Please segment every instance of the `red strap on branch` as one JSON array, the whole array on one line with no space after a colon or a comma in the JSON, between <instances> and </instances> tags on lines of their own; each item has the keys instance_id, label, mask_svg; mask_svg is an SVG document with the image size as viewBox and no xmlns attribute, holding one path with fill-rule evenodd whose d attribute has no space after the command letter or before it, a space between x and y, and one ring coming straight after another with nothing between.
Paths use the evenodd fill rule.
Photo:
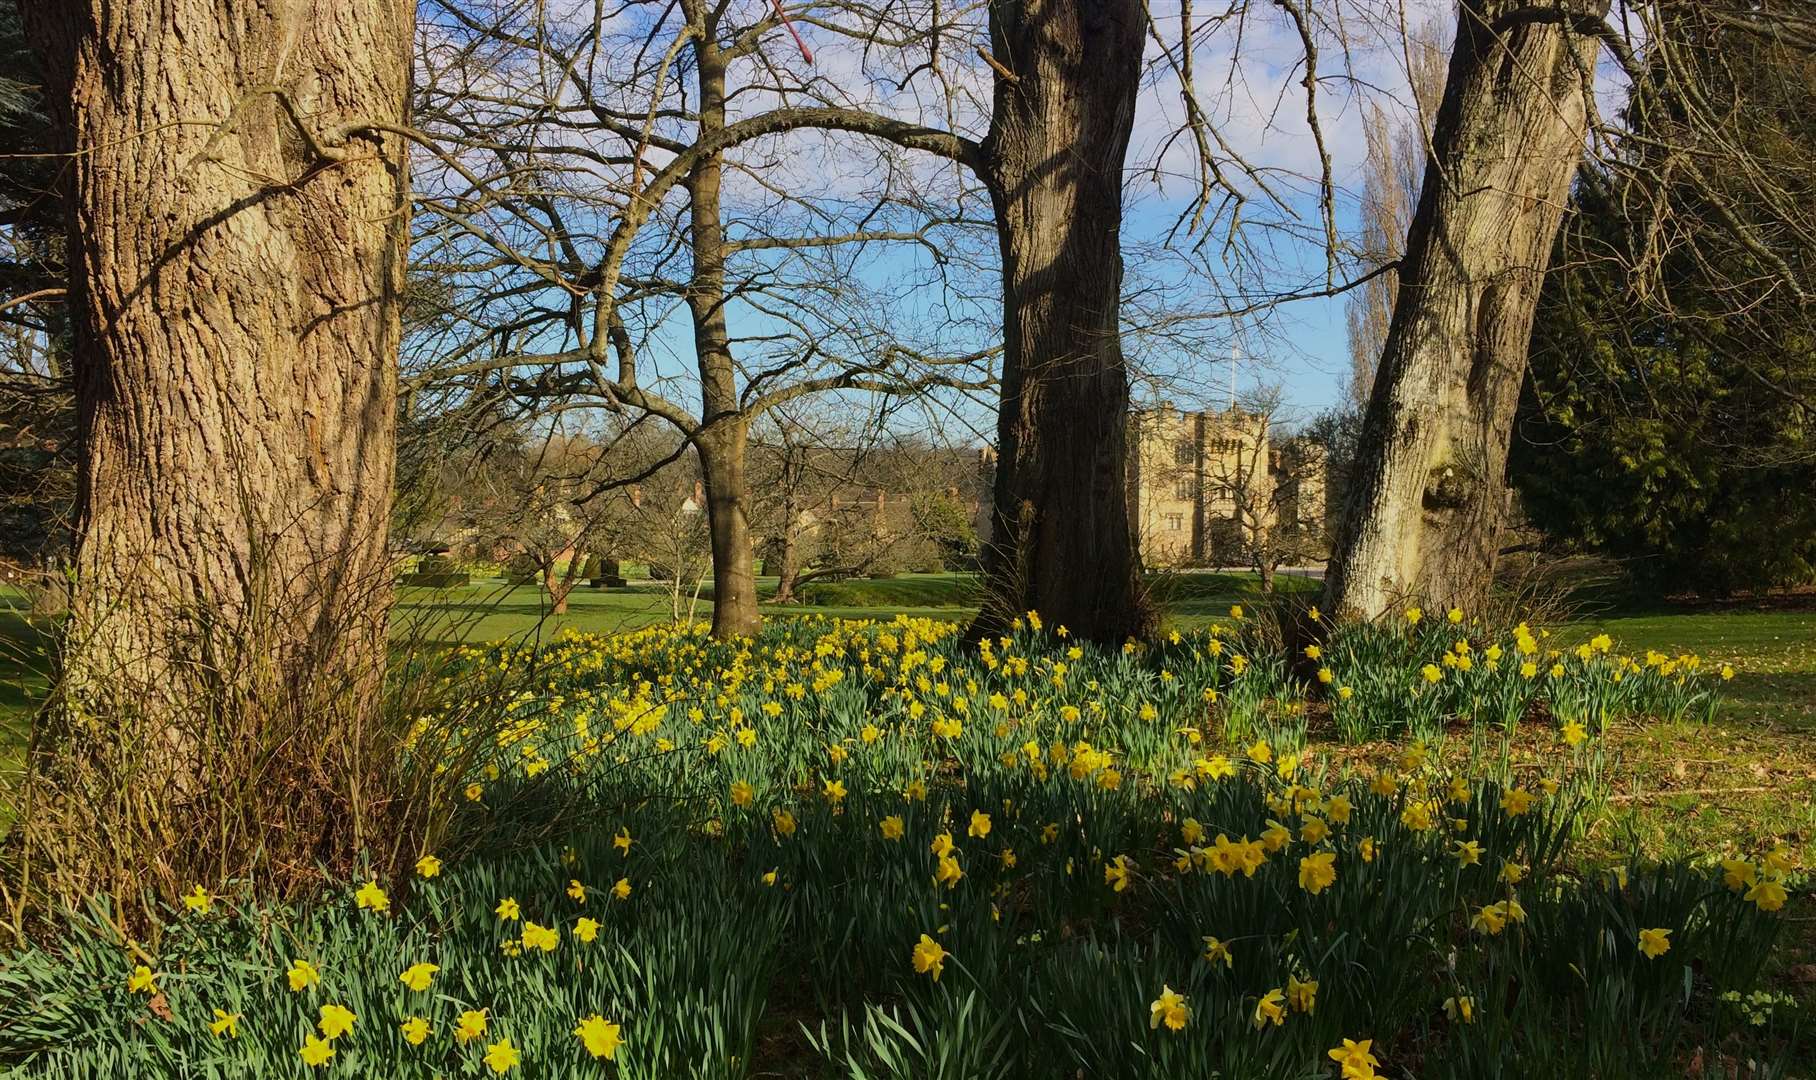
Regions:
<instances>
[{"instance_id":1,"label":"red strap on branch","mask_svg":"<svg viewBox=\"0 0 1816 1080\"><path fill-rule=\"evenodd\" d=\"M812 53L800 35L795 29L783 10L781 0L771 0L772 6L784 26L792 37L807 63L812 64L813 59Z\"/></svg>"}]
</instances>

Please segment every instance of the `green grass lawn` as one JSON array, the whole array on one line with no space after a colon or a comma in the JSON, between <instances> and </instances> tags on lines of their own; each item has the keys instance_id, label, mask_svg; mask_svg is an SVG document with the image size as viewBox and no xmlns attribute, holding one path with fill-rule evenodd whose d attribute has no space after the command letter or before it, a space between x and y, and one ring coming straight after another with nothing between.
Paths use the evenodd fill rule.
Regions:
<instances>
[{"instance_id":1,"label":"green grass lawn","mask_svg":"<svg viewBox=\"0 0 1816 1080\"><path fill-rule=\"evenodd\" d=\"M635 582L625 589L600 590L582 587L571 593L568 612L555 616L545 593L536 586L509 587L500 580L484 579L456 590L401 589L393 622L399 637L442 642L490 640L531 635L548 636L567 628L590 633L615 633L671 619L674 603L663 583ZM792 617L811 613L840 618L887 618L899 614L954 620L967 618L977 609L978 583L974 574L939 573L811 583L802 589L803 604L760 606L765 617ZM1263 595L1253 574L1192 573L1157 576L1153 582L1154 595L1168 618L1193 627L1227 616L1232 603L1257 603ZM1276 588L1283 594L1309 594L1319 587L1315 580L1281 575ZM710 619L711 591L704 591L692 608L695 618ZM759 596L773 595L775 578L758 578ZM683 614L690 608L691 594L682 596Z\"/></svg>"},{"instance_id":2,"label":"green grass lawn","mask_svg":"<svg viewBox=\"0 0 1816 1080\"><path fill-rule=\"evenodd\" d=\"M0 831L4 829L13 816L5 793L21 773L29 734L31 712L48 690L46 651L49 645L50 619L30 617L17 609L10 594L0 594Z\"/></svg>"}]
</instances>

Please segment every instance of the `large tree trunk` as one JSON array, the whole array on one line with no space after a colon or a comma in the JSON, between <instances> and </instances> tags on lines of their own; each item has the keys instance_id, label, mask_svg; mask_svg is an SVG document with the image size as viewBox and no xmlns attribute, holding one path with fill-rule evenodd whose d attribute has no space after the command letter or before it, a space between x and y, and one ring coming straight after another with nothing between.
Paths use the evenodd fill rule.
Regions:
<instances>
[{"instance_id":1,"label":"large tree trunk","mask_svg":"<svg viewBox=\"0 0 1816 1080\"><path fill-rule=\"evenodd\" d=\"M32 33L52 75L48 95L73 141L70 243L80 450L79 547L65 662L70 687L123 704L152 724L248 673L221 666L255 646L266 677L302 699L325 687L350 688L365 702L383 675L389 583L387 528L393 474L397 347L407 224L405 153L398 137L366 134L326 147L320 134L357 117L397 123L406 115L412 14L403 0L324 0L260 5L207 0L146 4L93 0L27 4Z\"/></svg>"},{"instance_id":2,"label":"large tree trunk","mask_svg":"<svg viewBox=\"0 0 1816 1080\"><path fill-rule=\"evenodd\" d=\"M400 123L406 115L413 16L408 0L293 0L289 2L44 0L24 9L48 74L47 96L69 142L69 241L79 453L78 542L58 704L33 764L48 793L24 828L58 887L111 891L125 909L149 894L237 879L280 890L325 864L345 873L359 848L381 853L399 832L370 815L398 809L384 801L385 733L375 721L385 667L399 319L408 236L406 154L401 140L355 122Z\"/></svg>"},{"instance_id":3,"label":"large tree trunk","mask_svg":"<svg viewBox=\"0 0 1816 1080\"><path fill-rule=\"evenodd\" d=\"M1506 511L1505 461L1542 278L1583 148L1596 39L1566 30L1556 5L1523 0L1465 0L1419 205L1410 227L1393 316L1362 432L1327 584L1327 606L1341 613L1371 617L1409 599L1471 606L1490 585ZM1587 4L1598 20L1608 9L1608 0Z\"/></svg>"},{"instance_id":4,"label":"large tree trunk","mask_svg":"<svg viewBox=\"0 0 1816 1080\"><path fill-rule=\"evenodd\" d=\"M1121 176L1132 124L1147 20L1139 0L995 0L990 9L993 54L1009 73L999 72L985 154L1004 272L1004 355L991 542L984 555L985 602L972 632L990 633L1028 609L1078 635L1107 643L1147 634L1152 624L1141 597L1127 508L1125 469L1129 389L1119 338Z\"/></svg>"},{"instance_id":5,"label":"large tree trunk","mask_svg":"<svg viewBox=\"0 0 1816 1080\"><path fill-rule=\"evenodd\" d=\"M742 414L726 316L725 270L727 246L721 213L722 154L704 155L685 182L690 200L690 230L693 270L687 293L694 328L696 359L702 386L702 428L696 440L707 493L714 576L713 634L721 640L754 635L762 626L756 599L754 556L751 547L746 466L749 427ZM725 127L726 61L707 33L696 44L700 98L700 130L702 138Z\"/></svg>"}]
</instances>

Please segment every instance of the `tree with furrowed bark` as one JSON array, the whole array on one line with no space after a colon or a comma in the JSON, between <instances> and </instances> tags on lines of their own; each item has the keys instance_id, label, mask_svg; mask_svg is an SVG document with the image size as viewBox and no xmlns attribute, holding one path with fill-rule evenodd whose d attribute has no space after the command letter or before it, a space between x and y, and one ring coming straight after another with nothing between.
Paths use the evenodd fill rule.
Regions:
<instances>
[{"instance_id":1,"label":"tree with furrowed bark","mask_svg":"<svg viewBox=\"0 0 1816 1080\"><path fill-rule=\"evenodd\" d=\"M40 752L81 765L47 772L72 784L58 795L92 832L65 821L59 844L81 835L103 879L89 883L121 897L141 895L203 860L215 862L218 881L248 873L253 858L303 873L371 842L352 806L379 763L363 756L385 667L397 350L408 213L404 143L384 129L405 117L413 14L408 0L340 0L270 5L188 0L158 5L85 0L25 3L26 27L47 72L46 93L66 155L72 358L80 456L74 585L62 650L61 694ZM278 819L234 820L231 790L239 785L294 793Z\"/></svg>"}]
</instances>

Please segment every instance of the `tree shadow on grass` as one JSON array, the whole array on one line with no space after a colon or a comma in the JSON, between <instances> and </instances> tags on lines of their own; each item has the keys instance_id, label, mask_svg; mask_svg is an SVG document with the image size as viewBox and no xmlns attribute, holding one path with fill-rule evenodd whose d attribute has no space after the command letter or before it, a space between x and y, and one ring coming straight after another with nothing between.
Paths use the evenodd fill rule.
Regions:
<instances>
[{"instance_id":1,"label":"tree shadow on grass","mask_svg":"<svg viewBox=\"0 0 1816 1080\"><path fill-rule=\"evenodd\" d=\"M1813 741L1807 750L1816 750L1816 672L1751 672L1741 671L1725 687L1716 719L1761 726L1767 732L1800 736Z\"/></svg>"}]
</instances>

